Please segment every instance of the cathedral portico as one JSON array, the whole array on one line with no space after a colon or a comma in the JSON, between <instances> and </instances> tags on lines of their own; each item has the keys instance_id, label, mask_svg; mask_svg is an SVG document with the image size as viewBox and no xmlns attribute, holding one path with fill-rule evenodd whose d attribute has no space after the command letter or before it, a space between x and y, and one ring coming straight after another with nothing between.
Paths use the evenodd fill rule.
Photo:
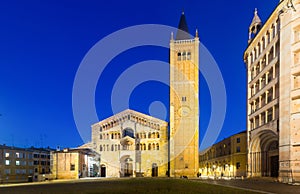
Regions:
<instances>
[{"instance_id":1,"label":"cathedral portico","mask_svg":"<svg viewBox=\"0 0 300 194\"><path fill-rule=\"evenodd\" d=\"M278 161L278 154L279 156L278 147L278 134L271 130L267 129L261 131L252 137L251 142L249 146L249 154L248 161L250 173L249 176L253 177L268 176L277 177L278 175L278 168L279 170ZM277 158L277 162L275 161Z\"/></svg>"}]
</instances>

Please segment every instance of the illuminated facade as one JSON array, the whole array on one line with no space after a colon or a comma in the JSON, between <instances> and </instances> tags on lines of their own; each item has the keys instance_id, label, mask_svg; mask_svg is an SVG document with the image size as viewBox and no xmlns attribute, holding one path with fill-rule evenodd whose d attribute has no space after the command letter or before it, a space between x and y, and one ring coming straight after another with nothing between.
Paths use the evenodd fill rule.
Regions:
<instances>
[{"instance_id":1,"label":"illuminated facade","mask_svg":"<svg viewBox=\"0 0 300 194\"><path fill-rule=\"evenodd\" d=\"M179 24L178 30L175 38L172 36L170 43L170 177L176 177L185 176L192 177L196 177L198 172L199 140L199 40L197 30L196 35L193 39L189 33L184 13L182 13Z\"/></svg>"},{"instance_id":2,"label":"illuminated facade","mask_svg":"<svg viewBox=\"0 0 300 194\"><path fill-rule=\"evenodd\" d=\"M248 46L244 54L244 58L247 68L247 100L247 121L248 143L248 164L247 175L250 177L258 177L265 176L278 177L281 182L291 182L300 181L300 135L299 131L300 121L300 55L300 0L282 0L264 24L261 22L256 9L254 17L249 29L249 35Z\"/></svg>"},{"instance_id":3,"label":"illuminated facade","mask_svg":"<svg viewBox=\"0 0 300 194\"><path fill-rule=\"evenodd\" d=\"M241 132L241 133L234 135L219 142L215 144L203 151L199 155L199 171L201 174L201 176L222 177L246 177L247 155L247 132Z\"/></svg>"},{"instance_id":4,"label":"illuminated facade","mask_svg":"<svg viewBox=\"0 0 300 194\"><path fill-rule=\"evenodd\" d=\"M83 148L67 149L53 151L51 153L51 163L52 175L51 179L76 179L88 177L95 177L99 176L99 170L100 156L95 152L88 148Z\"/></svg>"},{"instance_id":5,"label":"illuminated facade","mask_svg":"<svg viewBox=\"0 0 300 194\"><path fill-rule=\"evenodd\" d=\"M147 177L166 176L168 168L168 123L153 117L131 110L127 110L92 125L92 147L101 155L100 172L100 177L136 177L140 176Z\"/></svg>"}]
</instances>

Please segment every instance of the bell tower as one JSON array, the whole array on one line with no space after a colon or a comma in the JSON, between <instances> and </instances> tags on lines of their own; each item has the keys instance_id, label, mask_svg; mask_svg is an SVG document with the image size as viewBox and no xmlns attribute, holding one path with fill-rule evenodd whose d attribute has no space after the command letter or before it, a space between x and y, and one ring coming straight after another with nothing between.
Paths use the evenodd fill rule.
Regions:
<instances>
[{"instance_id":1,"label":"bell tower","mask_svg":"<svg viewBox=\"0 0 300 194\"><path fill-rule=\"evenodd\" d=\"M189 33L184 12L182 12L175 40L173 34L172 34L170 42L170 156L170 177L176 177L185 176L192 177L196 177L199 169L198 155L199 145L199 39L197 29L194 39Z\"/></svg>"}]
</instances>

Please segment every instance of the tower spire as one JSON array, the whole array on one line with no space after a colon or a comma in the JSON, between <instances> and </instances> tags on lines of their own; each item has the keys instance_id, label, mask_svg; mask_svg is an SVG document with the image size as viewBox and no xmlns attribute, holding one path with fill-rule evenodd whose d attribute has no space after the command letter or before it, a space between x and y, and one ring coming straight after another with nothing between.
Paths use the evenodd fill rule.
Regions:
<instances>
[{"instance_id":1,"label":"tower spire","mask_svg":"<svg viewBox=\"0 0 300 194\"><path fill-rule=\"evenodd\" d=\"M258 12L257 8L255 8L254 13L254 15L251 25L260 24L262 24L262 22L259 16L258 17Z\"/></svg>"},{"instance_id":2,"label":"tower spire","mask_svg":"<svg viewBox=\"0 0 300 194\"><path fill-rule=\"evenodd\" d=\"M182 12L179 23L178 28L178 30L176 36L176 40L182 40L191 39L189 32L188 27L186 20L184 11L182 11Z\"/></svg>"},{"instance_id":3,"label":"tower spire","mask_svg":"<svg viewBox=\"0 0 300 194\"><path fill-rule=\"evenodd\" d=\"M249 42L251 41L261 28L262 26L262 22L259 16L258 17L258 12L257 8L255 8L254 15L254 16L250 25L249 30Z\"/></svg>"}]
</instances>

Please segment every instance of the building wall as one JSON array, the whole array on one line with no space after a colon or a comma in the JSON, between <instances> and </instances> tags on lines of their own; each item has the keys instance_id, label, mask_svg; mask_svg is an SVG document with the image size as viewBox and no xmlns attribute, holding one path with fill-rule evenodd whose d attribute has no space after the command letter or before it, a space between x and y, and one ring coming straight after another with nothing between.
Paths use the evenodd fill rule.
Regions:
<instances>
[{"instance_id":1,"label":"building wall","mask_svg":"<svg viewBox=\"0 0 300 194\"><path fill-rule=\"evenodd\" d=\"M16 182L40 181L39 176L43 174L45 175L50 173L50 149L24 148L20 148L7 146L3 145L2 147L0 144L0 183ZM43 158L40 156L43 155ZM39 161L44 161L42 162Z\"/></svg>"},{"instance_id":2,"label":"building wall","mask_svg":"<svg viewBox=\"0 0 300 194\"><path fill-rule=\"evenodd\" d=\"M199 159L199 173L201 173L201 176L207 176L222 177L220 176L229 177L239 177L246 176L247 156L247 135L246 131L241 133L237 134L223 140L213 145L209 148L204 151L200 152Z\"/></svg>"},{"instance_id":3,"label":"building wall","mask_svg":"<svg viewBox=\"0 0 300 194\"><path fill-rule=\"evenodd\" d=\"M98 175L99 171L99 162L96 161L97 156L91 151L88 149L65 149L61 151L55 151L51 152L51 160L52 178L57 179L77 179L86 177L95 176L95 172L89 172L90 168L94 168L89 163L89 162L94 161L96 162L92 163L97 165L96 169L96 175Z\"/></svg>"},{"instance_id":4,"label":"building wall","mask_svg":"<svg viewBox=\"0 0 300 194\"><path fill-rule=\"evenodd\" d=\"M47 176L51 173L50 164L50 149L44 150L46 149L33 149L35 150L30 150L32 151L33 159L34 170L33 179L35 181L42 181L46 179L49 179L49 176Z\"/></svg>"},{"instance_id":5,"label":"building wall","mask_svg":"<svg viewBox=\"0 0 300 194\"><path fill-rule=\"evenodd\" d=\"M168 168L168 137L167 133L168 125L166 122L138 112L130 110L127 110L97 123L92 126L92 143L93 149L97 151L101 156L101 162L100 169L101 167L106 170L99 176L112 177L137 176L152 176L152 171L153 165L157 165L157 176L166 176ZM129 165L131 172L125 174L126 169ZM128 133L132 130L132 134Z\"/></svg>"},{"instance_id":6,"label":"building wall","mask_svg":"<svg viewBox=\"0 0 300 194\"><path fill-rule=\"evenodd\" d=\"M280 2L276 8L257 34L254 34L254 38L250 40L244 56L248 71L248 108L247 120L248 142L248 176L269 176L278 177L281 182L291 182L300 181L300 167L298 151L298 145L300 141L297 131L300 125L300 113L299 77L300 73L299 62L299 44L300 14L300 1L296 0L292 1L294 7L287 8L289 1L285 0Z\"/></svg>"},{"instance_id":7,"label":"building wall","mask_svg":"<svg viewBox=\"0 0 300 194\"><path fill-rule=\"evenodd\" d=\"M300 86L298 83L300 77L299 58L300 45L299 41L300 23L300 0L293 0L296 12L291 10L282 14L281 21L281 32L280 37L281 41L280 48L281 53L280 68L280 121L281 119L280 126L279 159L280 167L279 176L281 181L286 182L300 182L300 153L299 155L300 136L298 135L300 127Z\"/></svg>"}]
</instances>

